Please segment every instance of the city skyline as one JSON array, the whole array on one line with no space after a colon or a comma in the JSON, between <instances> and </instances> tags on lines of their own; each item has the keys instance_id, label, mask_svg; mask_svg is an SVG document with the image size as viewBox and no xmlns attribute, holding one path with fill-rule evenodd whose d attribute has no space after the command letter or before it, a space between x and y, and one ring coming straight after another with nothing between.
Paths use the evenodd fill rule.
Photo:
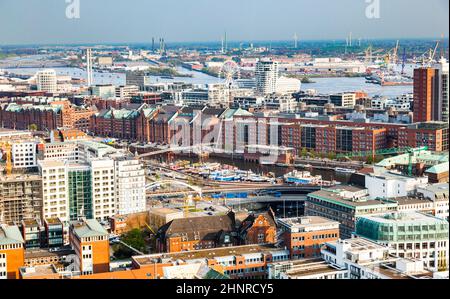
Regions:
<instances>
[{"instance_id":1,"label":"city skyline","mask_svg":"<svg viewBox=\"0 0 450 299\"><path fill-rule=\"evenodd\" d=\"M167 43L219 41L226 31L230 41L285 41L294 39L294 33L301 40L345 40L351 33L354 39L395 39L400 37L417 38L448 38L448 1L444 0L423 1L417 0L411 1L399 0L389 1L389 5L380 2L380 18L369 19L366 13L368 2L356 0L345 0L348 5L327 0L314 1L308 0L283 0L275 5L271 0L236 2L231 0L225 8L208 5L212 1L198 0L193 3L177 2L173 0L163 2L135 0L131 2L116 2L114 6L108 6L104 0L86 1L80 0L80 17L71 19L65 14L69 4L64 1L48 0L31 3L21 0L17 1L3 0L0 4L0 45L53 44L131 43L149 43L153 37L164 37ZM13 18L17 13L23 14L20 20ZM119 19L122 14L135 17ZM404 17L406 4L408 5L407 18ZM271 13L273 22L266 22ZM402 24L397 22L402 17ZM241 15L240 11L247 12Z\"/></svg>"}]
</instances>

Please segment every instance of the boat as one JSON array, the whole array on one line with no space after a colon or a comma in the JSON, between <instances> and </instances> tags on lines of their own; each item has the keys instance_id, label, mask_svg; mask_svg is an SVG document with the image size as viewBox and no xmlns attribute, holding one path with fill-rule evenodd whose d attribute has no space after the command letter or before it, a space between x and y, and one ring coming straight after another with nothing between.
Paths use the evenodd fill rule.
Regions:
<instances>
[{"instance_id":1,"label":"boat","mask_svg":"<svg viewBox=\"0 0 450 299\"><path fill-rule=\"evenodd\" d=\"M348 173L353 174L351 173L356 173L356 170L352 169L351 169L336 167L335 170L336 172L343 173Z\"/></svg>"},{"instance_id":2,"label":"boat","mask_svg":"<svg viewBox=\"0 0 450 299\"><path fill-rule=\"evenodd\" d=\"M313 177L309 171L301 171L293 170L293 171L283 176L285 182L289 184L304 185L311 185L320 184L322 180L322 176L318 175L314 176Z\"/></svg>"}]
</instances>

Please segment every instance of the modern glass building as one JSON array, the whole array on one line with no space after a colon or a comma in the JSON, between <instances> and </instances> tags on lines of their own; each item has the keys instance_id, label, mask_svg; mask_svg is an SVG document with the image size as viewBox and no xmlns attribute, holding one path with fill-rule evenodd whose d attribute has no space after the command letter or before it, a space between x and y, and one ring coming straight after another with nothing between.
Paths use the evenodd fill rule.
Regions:
<instances>
[{"instance_id":1,"label":"modern glass building","mask_svg":"<svg viewBox=\"0 0 450 299\"><path fill-rule=\"evenodd\" d=\"M370 216L365 216L358 219L356 225L356 234L384 245L389 246L391 253L403 258L407 258L416 259L424 261L426 267L436 271L443 271L448 270L449 250L449 243L448 239L449 229L449 223L445 220L429 215L414 212L409 213L393 213Z\"/></svg>"},{"instance_id":2,"label":"modern glass building","mask_svg":"<svg viewBox=\"0 0 450 299\"><path fill-rule=\"evenodd\" d=\"M69 166L68 177L69 215L71 221L78 220L79 216L83 216L89 219L93 219L92 191L92 181L91 170L89 166L81 165Z\"/></svg>"}]
</instances>

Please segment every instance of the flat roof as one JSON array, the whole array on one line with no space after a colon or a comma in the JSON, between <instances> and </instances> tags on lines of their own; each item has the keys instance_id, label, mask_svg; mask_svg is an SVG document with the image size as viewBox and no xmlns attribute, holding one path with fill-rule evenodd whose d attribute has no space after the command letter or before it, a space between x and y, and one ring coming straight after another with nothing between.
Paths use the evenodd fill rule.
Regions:
<instances>
[{"instance_id":1,"label":"flat roof","mask_svg":"<svg viewBox=\"0 0 450 299\"><path fill-rule=\"evenodd\" d=\"M307 195L310 197L318 198L326 201L330 201L336 204L346 206L350 208L354 208L366 206L387 205L394 205L398 203L390 201L374 200L364 198L360 200L354 200L354 201L350 198L343 197L340 193L344 191L355 192L366 190L360 188L349 186L338 186L313 192Z\"/></svg>"},{"instance_id":2,"label":"flat roof","mask_svg":"<svg viewBox=\"0 0 450 299\"><path fill-rule=\"evenodd\" d=\"M25 259L44 258L57 256L58 257L70 255L75 254L75 251L70 248L63 248L63 249L56 251L50 251L47 249L29 249L25 250Z\"/></svg>"},{"instance_id":3,"label":"flat roof","mask_svg":"<svg viewBox=\"0 0 450 299\"><path fill-rule=\"evenodd\" d=\"M0 182L17 182L36 181L40 181L43 179L37 174L13 174L11 175L1 175L0 178Z\"/></svg>"},{"instance_id":4,"label":"flat roof","mask_svg":"<svg viewBox=\"0 0 450 299\"><path fill-rule=\"evenodd\" d=\"M441 219L433 216L415 212L407 212L405 213L389 213L378 215L370 215L361 217L361 218L370 220L376 222L388 224L411 224L409 223L426 224L424 223L433 224L442 223L449 224L445 219Z\"/></svg>"},{"instance_id":5,"label":"flat roof","mask_svg":"<svg viewBox=\"0 0 450 299\"><path fill-rule=\"evenodd\" d=\"M173 262L180 260L190 260L199 259L214 258L228 256L237 256L246 254L259 253L264 253L268 254L277 251L284 251L283 249L275 247L273 244L266 244L264 245L250 245L230 247L225 247L209 249L191 251L175 253L153 254L154 255L135 256L131 258L141 265L152 265L156 262L160 262L160 260L168 259Z\"/></svg>"},{"instance_id":6,"label":"flat roof","mask_svg":"<svg viewBox=\"0 0 450 299\"><path fill-rule=\"evenodd\" d=\"M40 265L32 267L23 267L19 268L20 273L23 278L27 278L40 277L48 275L58 274L58 272L53 264L49 265Z\"/></svg>"},{"instance_id":7,"label":"flat roof","mask_svg":"<svg viewBox=\"0 0 450 299\"><path fill-rule=\"evenodd\" d=\"M277 219L277 222L286 225L286 226L298 228L302 228L310 226L318 226L326 224L331 225L329 224L334 224L339 225L339 222L328 219L323 217L315 216L303 216L305 217L285 218L281 218Z\"/></svg>"}]
</instances>

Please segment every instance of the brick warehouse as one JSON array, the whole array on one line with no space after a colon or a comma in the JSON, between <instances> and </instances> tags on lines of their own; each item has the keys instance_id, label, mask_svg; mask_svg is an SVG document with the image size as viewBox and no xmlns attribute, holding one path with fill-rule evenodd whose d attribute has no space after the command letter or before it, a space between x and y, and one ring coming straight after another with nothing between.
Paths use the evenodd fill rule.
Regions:
<instances>
[{"instance_id":1,"label":"brick warehouse","mask_svg":"<svg viewBox=\"0 0 450 299\"><path fill-rule=\"evenodd\" d=\"M76 106L67 101L57 101L42 105L7 103L0 104L0 122L2 127L11 129L26 130L33 124L37 126L37 130L54 130L61 127L70 128L76 128L87 132L89 128L89 120L94 113L93 109Z\"/></svg>"}]
</instances>

